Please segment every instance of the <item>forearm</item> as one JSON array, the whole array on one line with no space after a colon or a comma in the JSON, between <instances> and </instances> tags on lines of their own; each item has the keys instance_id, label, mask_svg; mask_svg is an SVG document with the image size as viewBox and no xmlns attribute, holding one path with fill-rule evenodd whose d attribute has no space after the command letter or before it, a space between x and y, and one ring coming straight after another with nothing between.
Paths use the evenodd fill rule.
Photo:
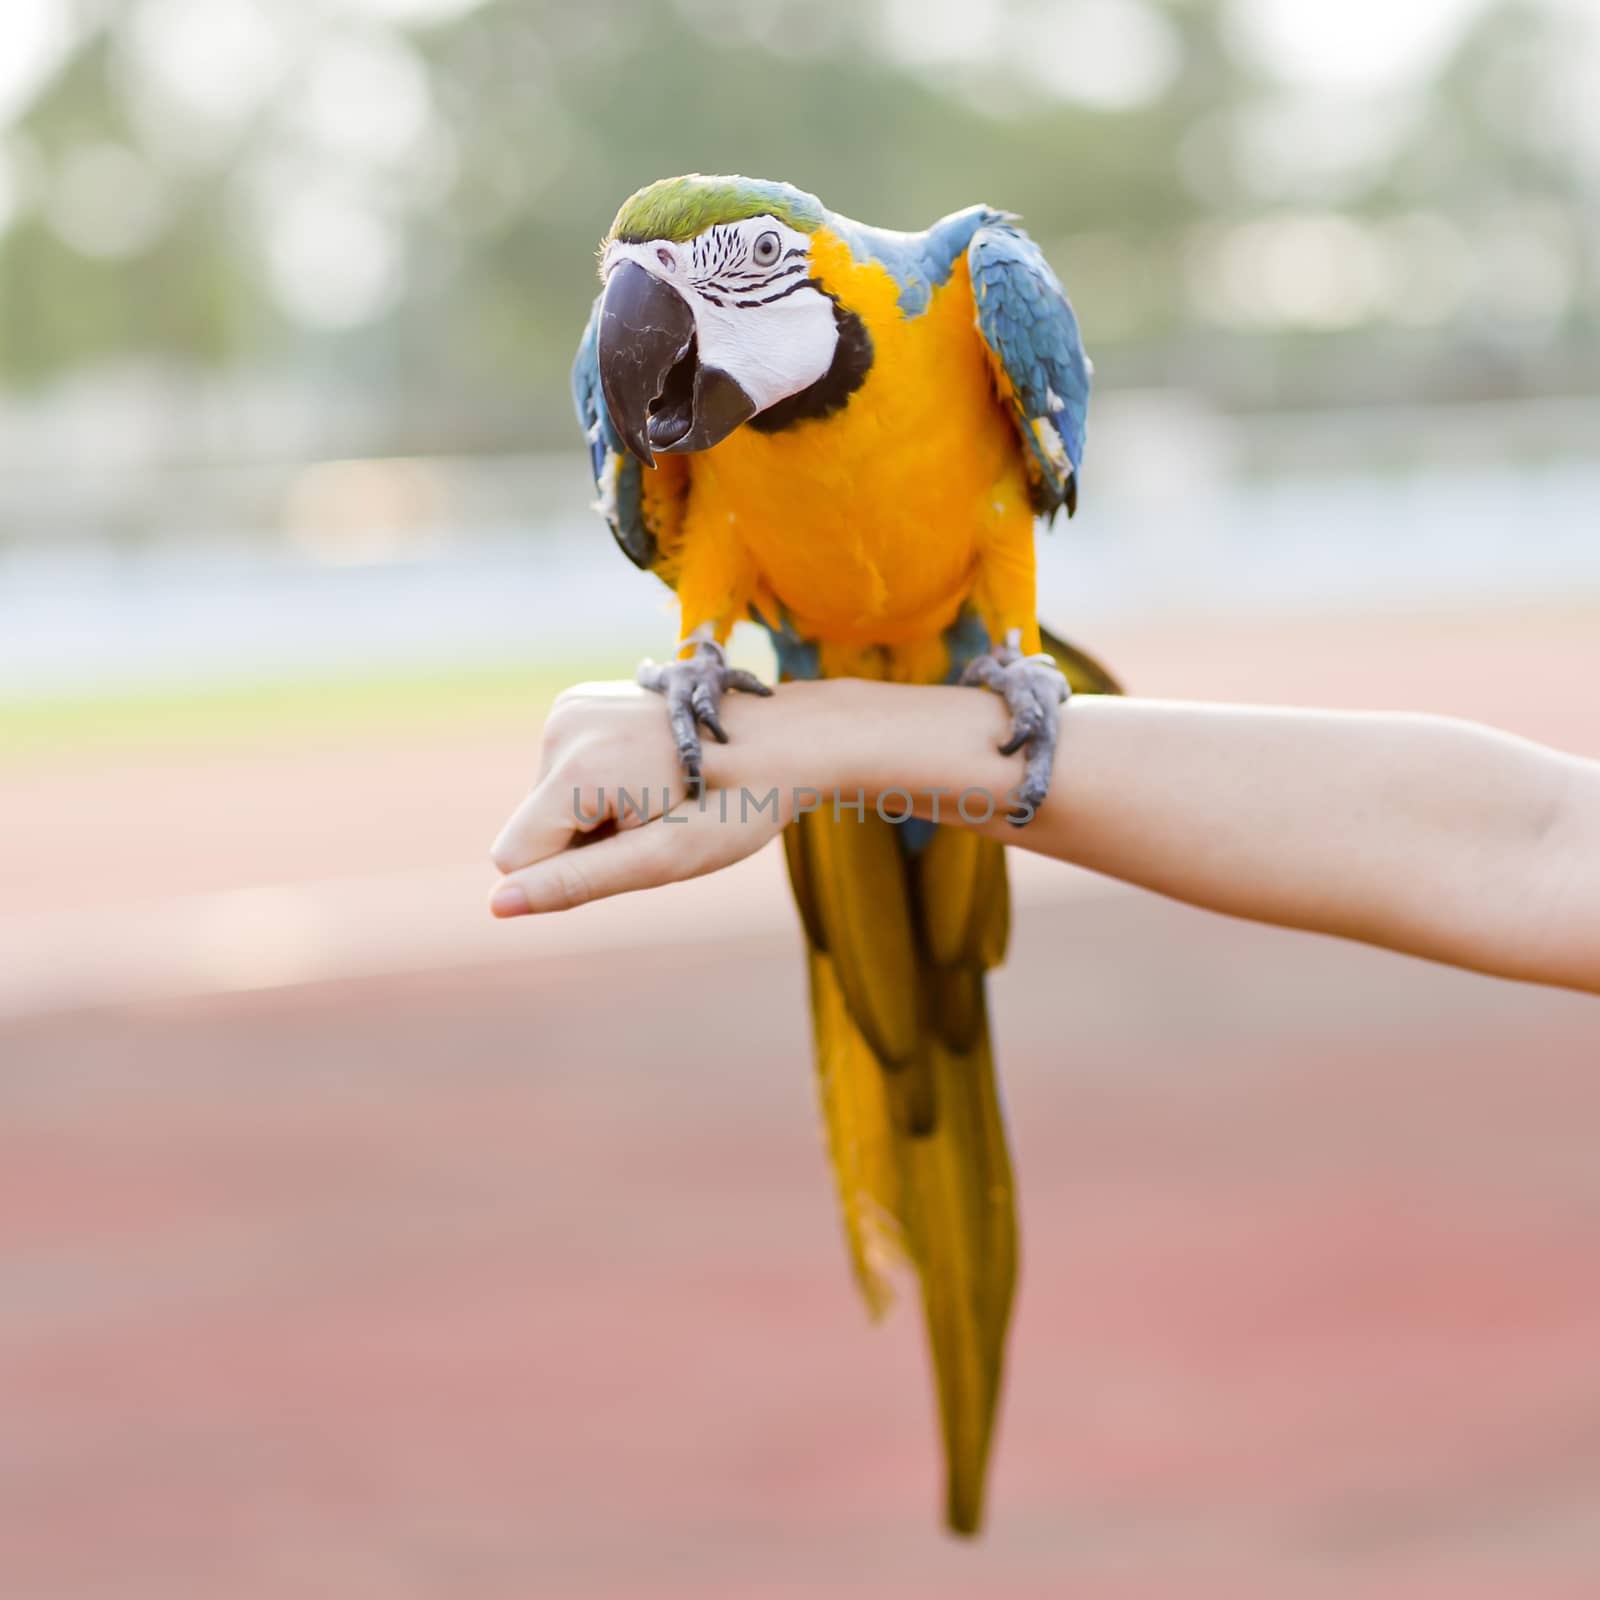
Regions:
<instances>
[{"instance_id":1,"label":"forearm","mask_svg":"<svg viewBox=\"0 0 1600 1600\"><path fill-rule=\"evenodd\" d=\"M930 793L941 790L940 820L957 821L956 797L966 791L969 818L986 809L979 791L994 795L997 812L983 832L1204 907L1252 919L1340 935L1503 975L1600 989L1600 868L1574 832L1600 809L1600 767L1483 728L1429 717L1283 711L1080 697L1067 705L1051 797L1027 828L1004 823L1005 793L1018 779L1019 762L994 750L1005 726L1004 708L992 697L960 690L860 684L786 686L780 751L752 729L752 749L723 753L755 775L874 797L896 787L914 792L920 815L931 814Z\"/></svg>"}]
</instances>

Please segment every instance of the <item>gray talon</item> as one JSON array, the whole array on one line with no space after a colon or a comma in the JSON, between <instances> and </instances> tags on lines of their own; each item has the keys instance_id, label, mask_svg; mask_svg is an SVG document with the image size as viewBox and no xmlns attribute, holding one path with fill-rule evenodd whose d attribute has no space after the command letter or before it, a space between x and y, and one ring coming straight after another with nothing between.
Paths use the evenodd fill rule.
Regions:
<instances>
[{"instance_id":1,"label":"gray talon","mask_svg":"<svg viewBox=\"0 0 1600 1600\"><path fill-rule=\"evenodd\" d=\"M691 657L660 664L647 660L638 668L637 681L642 687L665 696L677 753L692 795L698 793L702 784L702 746L699 729L702 724L719 743L728 743L728 736L719 718L721 696L729 689L768 697L773 691L748 671L728 667L722 646L710 638L700 638Z\"/></svg>"},{"instance_id":2,"label":"gray talon","mask_svg":"<svg viewBox=\"0 0 1600 1600\"><path fill-rule=\"evenodd\" d=\"M1025 749L1024 779L1016 791L1020 809L1007 817L1017 827L1028 822L1046 797L1052 776L1058 729L1057 707L1068 699L1071 688L1048 654L1022 656L1019 632L1013 631L989 654L975 659L966 666L960 681L967 685L980 685L1002 695L1013 719L1010 733L999 749L1004 756Z\"/></svg>"}]
</instances>

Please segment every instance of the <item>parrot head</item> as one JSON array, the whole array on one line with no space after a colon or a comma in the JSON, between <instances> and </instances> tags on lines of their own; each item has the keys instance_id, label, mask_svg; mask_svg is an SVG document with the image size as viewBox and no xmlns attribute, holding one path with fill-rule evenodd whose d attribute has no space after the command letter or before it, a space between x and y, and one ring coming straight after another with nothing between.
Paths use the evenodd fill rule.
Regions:
<instances>
[{"instance_id":1,"label":"parrot head","mask_svg":"<svg viewBox=\"0 0 1600 1600\"><path fill-rule=\"evenodd\" d=\"M654 454L708 450L739 427L825 379L839 349L840 325L833 300L811 276L810 243L825 214L816 198L784 183L695 174L652 183L625 202L601 247L602 294L598 335L598 370L608 413L626 448L645 465L654 465Z\"/></svg>"}]
</instances>

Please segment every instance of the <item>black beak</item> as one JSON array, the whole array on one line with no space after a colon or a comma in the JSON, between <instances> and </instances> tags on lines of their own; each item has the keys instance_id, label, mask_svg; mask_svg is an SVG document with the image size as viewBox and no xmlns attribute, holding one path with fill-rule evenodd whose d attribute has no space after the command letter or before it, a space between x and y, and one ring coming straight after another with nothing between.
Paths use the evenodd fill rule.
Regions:
<instances>
[{"instance_id":1,"label":"black beak","mask_svg":"<svg viewBox=\"0 0 1600 1600\"><path fill-rule=\"evenodd\" d=\"M678 453L710 448L755 414L755 403L729 375L717 368L701 366L697 359L695 325L692 309L676 291L634 261L622 261L610 273L601 304L598 353L602 391L611 420L627 449L645 465L654 466L654 451Z\"/></svg>"}]
</instances>

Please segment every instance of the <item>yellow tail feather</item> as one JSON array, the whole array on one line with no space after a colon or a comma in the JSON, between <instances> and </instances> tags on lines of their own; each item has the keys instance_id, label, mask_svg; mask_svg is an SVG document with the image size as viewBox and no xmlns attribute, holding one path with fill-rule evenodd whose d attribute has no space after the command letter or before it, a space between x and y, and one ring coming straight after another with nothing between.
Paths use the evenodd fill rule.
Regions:
<instances>
[{"instance_id":1,"label":"yellow tail feather","mask_svg":"<svg viewBox=\"0 0 1600 1600\"><path fill-rule=\"evenodd\" d=\"M807 939L819 1097L853 1271L871 1313L881 1317L892 1301L891 1272L907 1259L918 1274L943 1438L948 1526L971 1535L981 1526L1018 1263L1013 1176L988 1029L984 974L1006 956L1009 896L1002 846L961 829L942 827L918 855L904 850L894 828L869 812L864 819L814 811L783 832L789 870ZM1042 629L1042 641L1077 693L1121 693L1117 679L1091 656Z\"/></svg>"},{"instance_id":2,"label":"yellow tail feather","mask_svg":"<svg viewBox=\"0 0 1600 1600\"><path fill-rule=\"evenodd\" d=\"M879 819L812 813L786 832L786 846L807 933L820 1100L853 1270L871 1312L880 1316L891 1300L890 1270L908 1258L919 1275L944 1441L947 1521L954 1531L974 1534L981 1524L986 1470L997 1410L1017 1256L1012 1178L988 1037L981 957L994 952L997 907L1003 949L1004 865L1001 846L966 834L947 846L943 829L920 861L903 853L893 828ZM899 985L900 1014L878 1003L863 1020L854 1002L857 993L880 997L888 985ZM891 1039L902 1059L888 1062L873 1045L880 1036Z\"/></svg>"},{"instance_id":3,"label":"yellow tail feather","mask_svg":"<svg viewBox=\"0 0 1600 1600\"><path fill-rule=\"evenodd\" d=\"M874 1320L885 1315L895 1298L890 1273L908 1258L900 1166L896 1156L894 1131L882 1072L859 1030L852 1024L828 956L813 947L809 956L819 1098L854 1276Z\"/></svg>"}]
</instances>

